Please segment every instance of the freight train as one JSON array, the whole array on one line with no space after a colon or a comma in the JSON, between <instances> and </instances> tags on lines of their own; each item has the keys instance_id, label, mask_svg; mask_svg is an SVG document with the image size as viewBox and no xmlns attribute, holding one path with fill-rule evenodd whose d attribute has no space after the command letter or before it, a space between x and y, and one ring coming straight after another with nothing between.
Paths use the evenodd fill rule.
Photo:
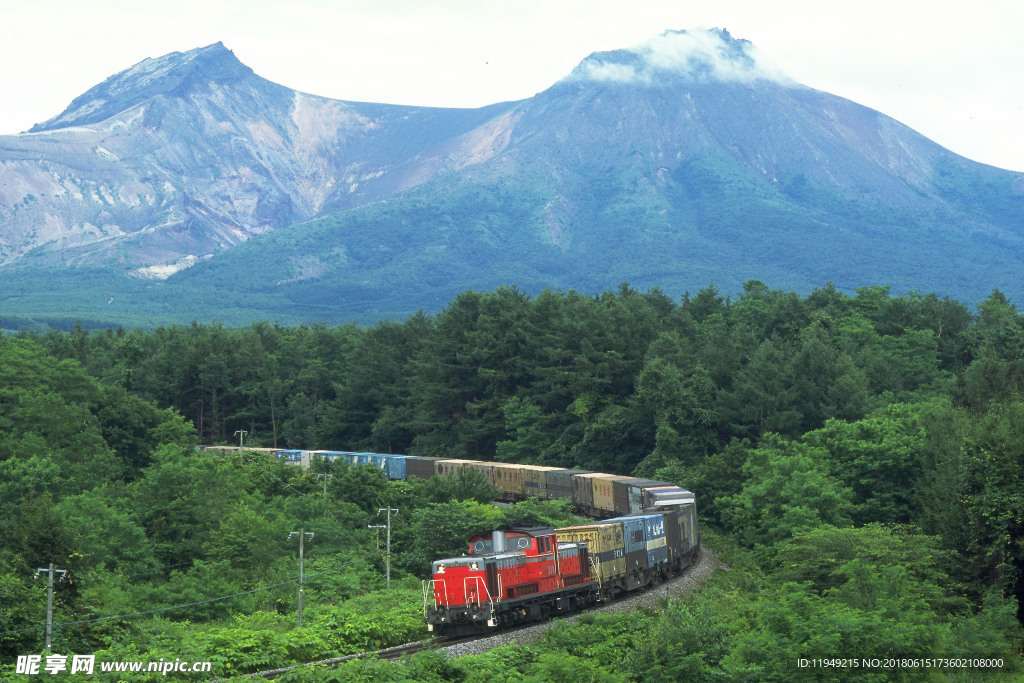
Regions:
<instances>
[{"instance_id":1,"label":"freight train","mask_svg":"<svg viewBox=\"0 0 1024 683\"><path fill-rule=\"evenodd\" d=\"M531 497L570 500L577 512L598 519L590 523L555 530L535 527L502 528L471 537L465 555L433 562L430 580L424 583L424 610L430 631L448 635L482 632L574 611L628 592L655 585L686 570L700 549L694 494L671 483L574 469L431 457L361 452L255 449L245 449L307 470L318 459L380 468L390 480L456 476L464 470L475 471L499 490L499 500L516 501ZM238 447L203 447L227 453L238 453Z\"/></svg>"},{"instance_id":2,"label":"freight train","mask_svg":"<svg viewBox=\"0 0 1024 683\"><path fill-rule=\"evenodd\" d=\"M509 527L471 537L467 553L459 557L439 560L432 564L432 578L425 586L424 596L428 629L440 635L472 634L565 614L629 592L655 585L682 572L692 561L699 549L693 499L650 509L641 514L619 517L555 530L536 527Z\"/></svg>"}]
</instances>

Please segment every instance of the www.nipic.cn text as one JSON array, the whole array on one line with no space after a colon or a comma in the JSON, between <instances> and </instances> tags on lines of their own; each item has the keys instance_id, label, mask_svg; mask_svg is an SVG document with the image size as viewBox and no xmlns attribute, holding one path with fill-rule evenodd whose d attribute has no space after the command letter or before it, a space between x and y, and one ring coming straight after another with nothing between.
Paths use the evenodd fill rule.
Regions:
<instances>
[{"instance_id":1,"label":"www.nipic.cn text","mask_svg":"<svg viewBox=\"0 0 1024 683\"><path fill-rule=\"evenodd\" d=\"M20 655L17 659L15 673L26 675L49 674L54 675L63 673L89 675L95 673L123 672L130 673L152 672L166 675L170 673L202 673L211 671L211 662L193 662L176 659L172 661L161 658L157 661L96 661L95 655L66 655L54 654L45 656L39 655Z\"/></svg>"}]
</instances>

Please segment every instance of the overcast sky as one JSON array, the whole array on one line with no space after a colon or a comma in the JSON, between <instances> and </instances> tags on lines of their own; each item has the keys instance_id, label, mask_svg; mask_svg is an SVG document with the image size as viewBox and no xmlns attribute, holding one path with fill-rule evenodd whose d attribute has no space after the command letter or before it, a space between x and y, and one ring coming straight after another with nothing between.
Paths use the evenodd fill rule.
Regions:
<instances>
[{"instance_id":1,"label":"overcast sky","mask_svg":"<svg viewBox=\"0 0 1024 683\"><path fill-rule=\"evenodd\" d=\"M974 2L871 0L848 2L780 0L623 1L601 0L291 0L176 0L162 3L133 0L0 0L0 134L20 132L61 112L72 99L105 78L144 59L221 41L258 74L290 88L337 99L437 106L472 107L531 96L554 83L591 52L633 46L669 29L726 27L734 37L750 40L768 61L799 82L873 107L899 120L961 155L1001 167L1024 172L1024 3L1017 0L978 0Z\"/></svg>"}]
</instances>

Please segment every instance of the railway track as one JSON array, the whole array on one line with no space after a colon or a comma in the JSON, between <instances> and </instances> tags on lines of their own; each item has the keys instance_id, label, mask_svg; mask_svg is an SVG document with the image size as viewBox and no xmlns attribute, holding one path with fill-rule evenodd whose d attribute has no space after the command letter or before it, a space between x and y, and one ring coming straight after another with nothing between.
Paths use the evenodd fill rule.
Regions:
<instances>
[{"instance_id":1,"label":"railway track","mask_svg":"<svg viewBox=\"0 0 1024 683\"><path fill-rule=\"evenodd\" d=\"M451 638L443 637L434 637L424 640L375 651L371 651L284 667L276 669L238 675L230 679L217 679L212 683L219 683L223 681L256 678L272 680L283 674L309 667L332 666L346 661L363 658L375 655L380 659L388 661L398 661L402 656L414 654L421 651L464 644L486 637L491 634Z\"/></svg>"},{"instance_id":2,"label":"railway track","mask_svg":"<svg viewBox=\"0 0 1024 683\"><path fill-rule=\"evenodd\" d=\"M328 659L271 670L240 675L230 680L245 678L260 678L271 680L285 673L313 666L332 666L349 660L363 658L374 655L383 660L395 662L405 656L432 649L453 649L451 656L460 656L458 645L467 645L484 640L492 641L485 649L502 645L516 639L517 633L525 637L521 642L533 641L551 622L541 622L504 630L497 633L489 632L477 635L460 637L435 637L380 650ZM708 550L702 549L695 563L686 569L680 576L660 585L638 593L626 595L591 610L597 612L626 609L642 606L651 606L658 600L667 597L670 593L685 592L699 584L716 568L722 567ZM580 616L581 612L565 617L571 622ZM219 679L216 683L229 679Z\"/></svg>"}]
</instances>

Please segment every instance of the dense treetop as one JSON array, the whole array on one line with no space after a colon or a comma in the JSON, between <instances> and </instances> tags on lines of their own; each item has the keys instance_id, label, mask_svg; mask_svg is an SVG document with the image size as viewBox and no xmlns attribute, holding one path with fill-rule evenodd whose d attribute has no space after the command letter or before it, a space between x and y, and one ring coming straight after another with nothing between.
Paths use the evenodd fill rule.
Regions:
<instances>
[{"instance_id":1,"label":"dense treetop","mask_svg":"<svg viewBox=\"0 0 1024 683\"><path fill-rule=\"evenodd\" d=\"M586 628L561 630L521 655L495 653L476 665L543 679L554 675L656 681L724 677L785 678L795 657L875 654L1004 656L1017 667L1016 600L1024 590L1024 317L997 291L971 312L962 303L929 295L891 296L886 288L866 288L850 297L828 286L803 297L750 281L734 300L709 287L679 301L626 286L598 296L546 291L534 297L512 288L461 294L443 312L365 327L200 326L26 334L0 339L0 651L9 656L40 648L41 588L30 576L49 561L74 572L76 583L58 592L58 623L167 609L156 615L99 621L60 630L63 648L83 652L105 647L124 659L134 645L149 652L217 653L224 665L251 670L422 636L418 577L437 556L460 551L469 531L510 520L566 524L574 519L564 506L531 501L503 511L487 504L493 492L480 481L387 482L378 470L342 466L307 473L248 454L232 459L194 451L194 443L236 443L236 430L246 430L246 445L357 450L492 459L642 475L679 483L695 491L704 527L734 565L734 571L664 613L586 621ZM295 553L287 533L315 528L308 604L318 637L293 629ZM385 503L399 508L393 557L399 593L383 597L380 554L368 525ZM460 680L459 667L424 658L409 671L426 680ZM641 628L656 635L653 649L640 647Z\"/></svg>"}]
</instances>

